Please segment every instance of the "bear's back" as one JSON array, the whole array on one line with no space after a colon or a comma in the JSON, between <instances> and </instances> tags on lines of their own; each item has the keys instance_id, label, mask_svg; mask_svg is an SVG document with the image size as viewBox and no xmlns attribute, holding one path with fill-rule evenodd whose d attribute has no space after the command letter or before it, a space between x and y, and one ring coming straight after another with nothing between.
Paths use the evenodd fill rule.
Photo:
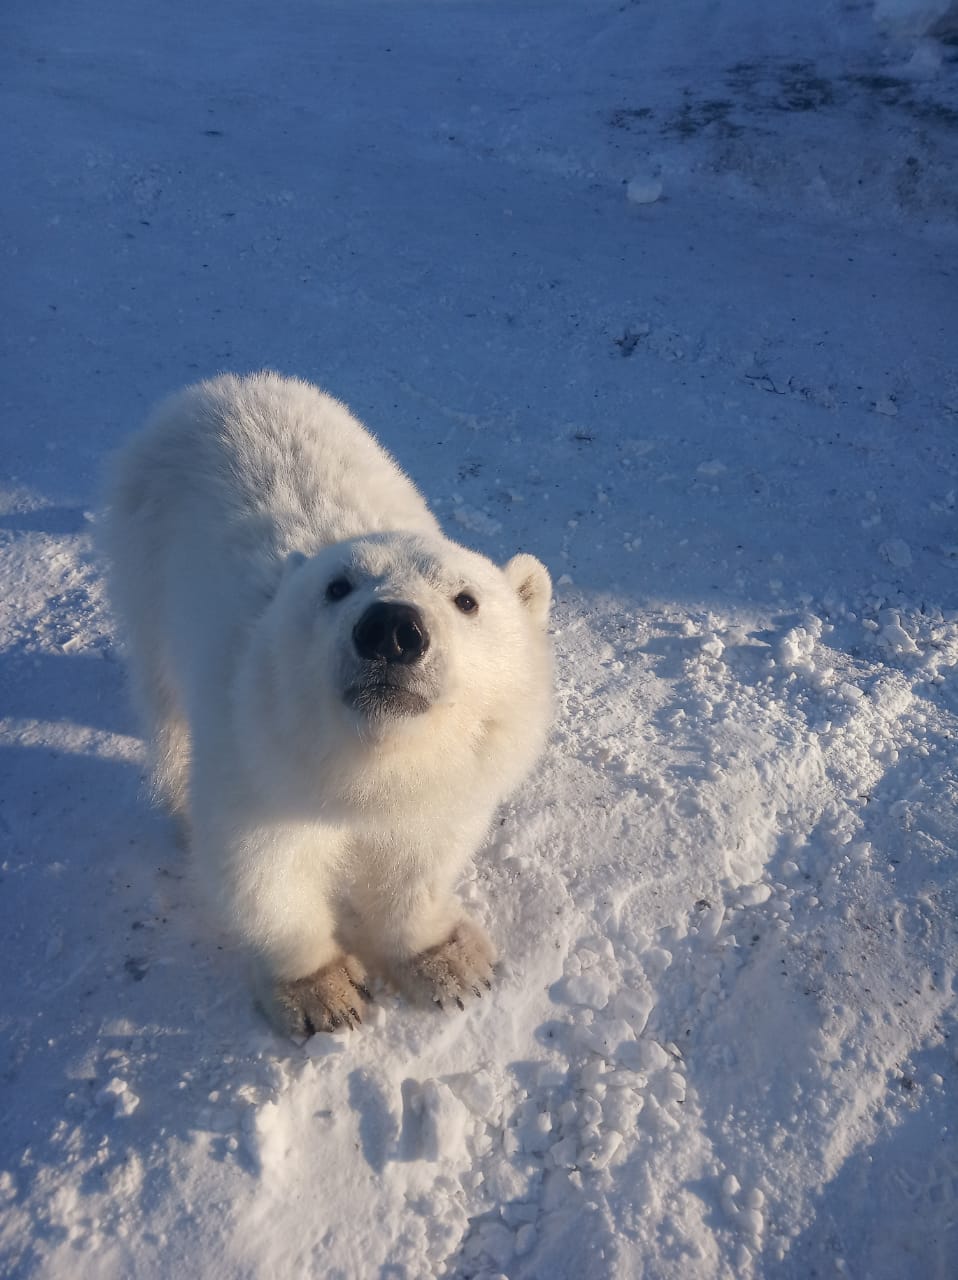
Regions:
<instances>
[{"instance_id":1,"label":"bear's back","mask_svg":"<svg viewBox=\"0 0 958 1280\"><path fill-rule=\"evenodd\" d=\"M173 520L201 507L205 523L229 538L281 556L293 549L310 555L326 545L369 532L400 530L437 534L438 525L417 489L386 452L341 403L305 382L268 372L242 377L227 375L190 387L163 403L143 430L123 452L114 497L131 514L148 508Z\"/></svg>"}]
</instances>

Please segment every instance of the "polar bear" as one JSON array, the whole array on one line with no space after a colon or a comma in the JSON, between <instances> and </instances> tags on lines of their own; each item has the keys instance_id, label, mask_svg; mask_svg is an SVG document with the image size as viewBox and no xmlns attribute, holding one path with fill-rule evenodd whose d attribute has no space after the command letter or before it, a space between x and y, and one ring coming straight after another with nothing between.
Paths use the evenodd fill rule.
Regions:
<instances>
[{"instance_id":1,"label":"polar bear","mask_svg":"<svg viewBox=\"0 0 958 1280\"><path fill-rule=\"evenodd\" d=\"M134 695L151 747L155 791L186 824L202 883L249 959L257 998L279 1029L296 1037L360 1022L369 974L382 975L418 1003L457 1004L490 984L496 953L484 931L464 915L453 893L457 876L487 833L496 808L527 774L542 749L550 721L551 663L547 627L552 585L545 566L525 553L501 567L446 538L413 483L344 406L312 385L266 372L246 377L226 375L188 388L166 402L120 452L109 475L104 532L114 606L126 634Z\"/></svg>"}]
</instances>

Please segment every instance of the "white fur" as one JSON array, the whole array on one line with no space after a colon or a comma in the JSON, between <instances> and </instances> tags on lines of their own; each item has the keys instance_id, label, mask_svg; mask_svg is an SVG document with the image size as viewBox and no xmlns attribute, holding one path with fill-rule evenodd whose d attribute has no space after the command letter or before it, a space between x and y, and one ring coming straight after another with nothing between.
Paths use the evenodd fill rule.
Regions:
<instances>
[{"instance_id":1,"label":"white fur","mask_svg":"<svg viewBox=\"0 0 958 1280\"><path fill-rule=\"evenodd\" d=\"M105 527L115 605L127 631L134 691L152 746L156 792L188 822L200 871L225 921L255 958L259 995L282 1027L301 1029L288 1009L303 981L349 952L413 990L415 975L431 974L462 919L451 890L463 864L485 837L495 808L534 764L549 725L551 672L546 626L551 589L546 569L530 556L518 555L503 568L445 538L413 484L343 406L309 384L266 373L244 378L224 376L188 389L164 403L115 461ZM346 687L363 676L352 630L365 609L376 600L406 602L418 608L428 627L430 646L421 662L401 675L426 708L415 714L366 715L344 700ZM447 993L486 975L492 951L487 949L458 987L431 977ZM345 574L354 588L344 599L329 602L326 586ZM476 613L464 614L453 601L466 590L480 603Z\"/></svg>"}]
</instances>

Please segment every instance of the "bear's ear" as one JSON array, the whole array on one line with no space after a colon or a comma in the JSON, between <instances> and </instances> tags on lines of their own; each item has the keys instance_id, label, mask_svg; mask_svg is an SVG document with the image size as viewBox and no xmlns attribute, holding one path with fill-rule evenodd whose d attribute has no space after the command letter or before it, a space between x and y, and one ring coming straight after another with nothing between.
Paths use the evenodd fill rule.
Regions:
<instances>
[{"instance_id":1,"label":"bear's ear","mask_svg":"<svg viewBox=\"0 0 958 1280\"><path fill-rule=\"evenodd\" d=\"M540 627L544 629L547 623L552 593L552 585L548 571L540 561L528 554L517 554L504 567L504 572L508 581Z\"/></svg>"}]
</instances>

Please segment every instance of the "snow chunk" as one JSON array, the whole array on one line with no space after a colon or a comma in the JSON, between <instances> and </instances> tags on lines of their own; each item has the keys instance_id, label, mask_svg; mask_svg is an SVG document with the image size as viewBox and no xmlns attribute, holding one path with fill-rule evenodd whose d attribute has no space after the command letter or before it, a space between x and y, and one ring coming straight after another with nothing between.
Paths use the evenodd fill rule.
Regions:
<instances>
[{"instance_id":1,"label":"snow chunk","mask_svg":"<svg viewBox=\"0 0 958 1280\"><path fill-rule=\"evenodd\" d=\"M615 1019L610 1021L598 1021L591 1026L584 1026L576 1029L576 1041L605 1059L624 1043L631 1043L634 1037L633 1028L624 1020Z\"/></svg>"},{"instance_id":2,"label":"snow chunk","mask_svg":"<svg viewBox=\"0 0 958 1280\"><path fill-rule=\"evenodd\" d=\"M614 1130L607 1130L584 1150L580 1162L594 1169L602 1169L606 1168L623 1142L622 1134Z\"/></svg>"},{"instance_id":3,"label":"snow chunk","mask_svg":"<svg viewBox=\"0 0 958 1280\"><path fill-rule=\"evenodd\" d=\"M404 1089L408 1106L419 1122L417 1153L419 1158L434 1161L444 1158L453 1158L464 1149L466 1128L471 1122L469 1113L462 1101L441 1081L431 1079L418 1084L411 1082L408 1092Z\"/></svg>"},{"instance_id":4,"label":"snow chunk","mask_svg":"<svg viewBox=\"0 0 958 1280\"><path fill-rule=\"evenodd\" d=\"M779 639L776 649L776 657L781 666L786 669L810 675L816 670L813 654L820 632L820 625L816 628L812 623L805 627L797 626L789 630Z\"/></svg>"},{"instance_id":5,"label":"snow chunk","mask_svg":"<svg viewBox=\"0 0 958 1280\"><path fill-rule=\"evenodd\" d=\"M343 1053L346 1047L344 1037L325 1033L313 1035L303 1044L303 1051L310 1060L318 1060L329 1057L333 1057Z\"/></svg>"},{"instance_id":6,"label":"snow chunk","mask_svg":"<svg viewBox=\"0 0 958 1280\"><path fill-rule=\"evenodd\" d=\"M284 1138L285 1128L280 1107L270 1100L255 1110L249 1109L241 1116L242 1145L258 1172L279 1164L284 1157L286 1150Z\"/></svg>"},{"instance_id":7,"label":"snow chunk","mask_svg":"<svg viewBox=\"0 0 958 1280\"><path fill-rule=\"evenodd\" d=\"M686 1080L679 1071L673 1070L664 1073L659 1080L656 1090L656 1095L659 1101L664 1104L679 1102L684 1102L686 1095Z\"/></svg>"},{"instance_id":8,"label":"snow chunk","mask_svg":"<svg viewBox=\"0 0 958 1280\"><path fill-rule=\"evenodd\" d=\"M660 946L652 945L641 955L641 962L646 973L651 980L661 976L669 967L672 963L673 959L672 953Z\"/></svg>"},{"instance_id":9,"label":"snow chunk","mask_svg":"<svg viewBox=\"0 0 958 1280\"><path fill-rule=\"evenodd\" d=\"M537 1102L532 1099L525 1103L520 1112L516 1129L516 1134L520 1149L527 1154L542 1155L554 1141L552 1116L548 1110L540 1110Z\"/></svg>"},{"instance_id":10,"label":"snow chunk","mask_svg":"<svg viewBox=\"0 0 958 1280\"><path fill-rule=\"evenodd\" d=\"M883 624L878 639L880 645L892 653L899 655L916 654L920 652L918 646L901 624L900 616L888 610L888 615L883 615Z\"/></svg>"},{"instance_id":11,"label":"snow chunk","mask_svg":"<svg viewBox=\"0 0 958 1280\"><path fill-rule=\"evenodd\" d=\"M743 907L759 905L765 902L770 898L772 890L767 882L742 886L736 893L736 905Z\"/></svg>"},{"instance_id":12,"label":"snow chunk","mask_svg":"<svg viewBox=\"0 0 958 1280\"><path fill-rule=\"evenodd\" d=\"M626 190L627 198L630 203L643 205L653 203L659 200L663 191L663 184L660 178L650 175L636 175L628 182Z\"/></svg>"},{"instance_id":13,"label":"snow chunk","mask_svg":"<svg viewBox=\"0 0 958 1280\"><path fill-rule=\"evenodd\" d=\"M715 478L725 473L728 470L727 465L718 460L709 460L699 464L696 469L696 473L700 476L710 478Z\"/></svg>"},{"instance_id":14,"label":"snow chunk","mask_svg":"<svg viewBox=\"0 0 958 1280\"><path fill-rule=\"evenodd\" d=\"M616 1016L630 1026L635 1035L640 1035L645 1028L650 1014L654 1006L654 1000L650 991L627 988L621 990L615 995L612 1006Z\"/></svg>"},{"instance_id":15,"label":"snow chunk","mask_svg":"<svg viewBox=\"0 0 958 1280\"><path fill-rule=\"evenodd\" d=\"M565 997L571 1003L602 1010L609 1001L609 979L597 969L591 969L581 975L570 977L565 983Z\"/></svg>"},{"instance_id":16,"label":"snow chunk","mask_svg":"<svg viewBox=\"0 0 958 1280\"><path fill-rule=\"evenodd\" d=\"M576 1166L578 1158L578 1141L575 1135L570 1134L553 1145L550 1150L550 1156L552 1161L557 1168L566 1168L570 1169Z\"/></svg>"},{"instance_id":17,"label":"snow chunk","mask_svg":"<svg viewBox=\"0 0 958 1280\"><path fill-rule=\"evenodd\" d=\"M672 1061L664 1048L654 1040L645 1039L635 1042L629 1042L620 1046L618 1057L627 1067L650 1073L662 1070Z\"/></svg>"},{"instance_id":18,"label":"snow chunk","mask_svg":"<svg viewBox=\"0 0 958 1280\"><path fill-rule=\"evenodd\" d=\"M514 1252L514 1237L507 1227L500 1223L483 1223L479 1228L475 1244L475 1254L484 1254L500 1267L506 1266L512 1259Z\"/></svg>"},{"instance_id":19,"label":"snow chunk","mask_svg":"<svg viewBox=\"0 0 958 1280\"><path fill-rule=\"evenodd\" d=\"M721 903L716 903L705 909L699 918L698 925L699 935L707 940L715 939L718 935L725 918L725 906Z\"/></svg>"},{"instance_id":20,"label":"snow chunk","mask_svg":"<svg viewBox=\"0 0 958 1280\"><path fill-rule=\"evenodd\" d=\"M103 1106L112 1105L114 1118L125 1118L132 1114L139 1104L139 1097L130 1090L126 1082L118 1077L114 1077L102 1088L95 1095L96 1104Z\"/></svg>"},{"instance_id":21,"label":"snow chunk","mask_svg":"<svg viewBox=\"0 0 958 1280\"><path fill-rule=\"evenodd\" d=\"M757 1188L752 1188L742 1193L741 1185L734 1174L728 1174L722 1181L720 1193L722 1208L730 1219L735 1222L744 1233L754 1238L760 1237L765 1229L764 1216L761 1210L765 1200L764 1194Z\"/></svg>"},{"instance_id":22,"label":"snow chunk","mask_svg":"<svg viewBox=\"0 0 958 1280\"><path fill-rule=\"evenodd\" d=\"M907 542L900 538L891 538L881 543L878 548L880 556L889 564L897 568L909 568L913 562L912 552Z\"/></svg>"},{"instance_id":23,"label":"snow chunk","mask_svg":"<svg viewBox=\"0 0 958 1280\"><path fill-rule=\"evenodd\" d=\"M479 1118L489 1123L498 1123L501 1115L502 1103L500 1091L488 1070L483 1069L469 1074L463 1074L452 1078L448 1082L456 1094L470 1111ZM560 1079L564 1079L564 1072Z\"/></svg>"},{"instance_id":24,"label":"snow chunk","mask_svg":"<svg viewBox=\"0 0 958 1280\"><path fill-rule=\"evenodd\" d=\"M458 523L471 532L486 536L491 536L500 532L502 527L501 523L478 509L465 505L457 505L453 511L453 517Z\"/></svg>"}]
</instances>

